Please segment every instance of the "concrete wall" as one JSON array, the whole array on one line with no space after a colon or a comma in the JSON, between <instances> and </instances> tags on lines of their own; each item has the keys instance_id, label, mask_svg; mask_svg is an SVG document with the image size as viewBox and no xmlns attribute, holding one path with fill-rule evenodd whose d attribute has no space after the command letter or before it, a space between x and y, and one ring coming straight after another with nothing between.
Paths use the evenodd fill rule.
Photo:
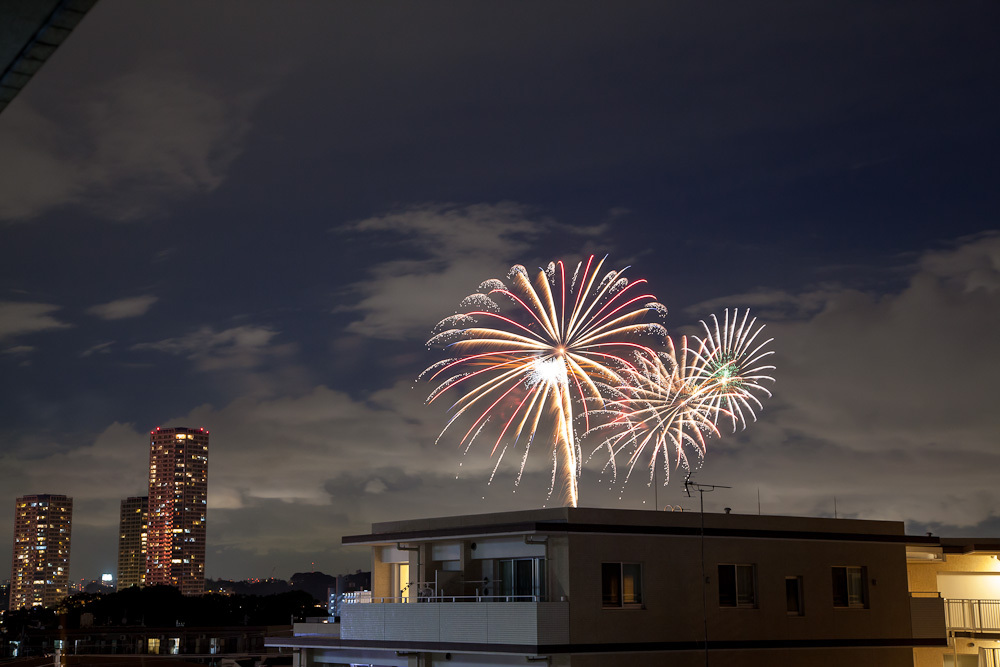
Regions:
<instances>
[{"instance_id":1,"label":"concrete wall","mask_svg":"<svg viewBox=\"0 0 1000 667\"><path fill-rule=\"evenodd\" d=\"M705 538L706 590L709 640L727 640L883 638L906 639L911 635L904 545L816 540L748 539L729 537ZM699 537L603 535L573 535L569 536L572 643L585 643L701 640L704 636L702 592L701 545ZM641 562L643 566L643 609L601 609L601 562ZM758 602L756 608L720 608L717 569L719 563L755 564ZM869 609L833 608L831 567L847 565L867 567ZM793 617L786 612L785 576L802 576L805 615Z\"/></svg>"},{"instance_id":2,"label":"concrete wall","mask_svg":"<svg viewBox=\"0 0 1000 667\"><path fill-rule=\"evenodd\" d=\"M566 602L530 602L446 603L379 604L378 603L347 605L342 613L340 637L347 640L397 641L469 644L559 645L568 643L569 610Z\"/></svg>"},{"instance_id":3,"label":"concrete wall","mask_svg":"<svg viewBox=\"0 0 1000 667\"><path fill-rule=\"evenodd\" d=\"M909 667L913 665L910 649L866 648L862 649L815 649L710 651L706 664L705 654L699 651L634 653L595 655L574 655L568 664L572 667L664 667L703 667L707 664L711 667L868 667ZM562 664L554 661L553 665Z\"/></svg>"}]
</instances>

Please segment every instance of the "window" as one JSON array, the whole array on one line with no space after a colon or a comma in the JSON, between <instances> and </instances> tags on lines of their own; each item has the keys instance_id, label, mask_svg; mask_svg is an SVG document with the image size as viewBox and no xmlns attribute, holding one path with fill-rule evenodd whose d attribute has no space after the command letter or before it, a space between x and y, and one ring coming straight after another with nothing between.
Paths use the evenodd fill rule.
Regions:
<instances>
[{"instance_id":1,"label":"window","mask_svg":"<svg viewBox=\"0 0 1000 667\"><path fill-rule=\"evenodd\" d=\"M545 576L545 558L522 558L520 559L503 559L498 562L497 594L512 601L521 601L544 600L546 595Z\"/></svg>"},{"instance_id":2,"label":"window","mask_svg":"<svg viewBox=\"0 0 1000 667\"><path fill-rule=\"evenodd\" d=\"M606 608L638 608L642 606L641 563L602 563L602 606Z\"/></svg>"},{"instance_id":3,"label":"window","mask_svg":"<svg viewBox=\"0 0 1000 667\"><path fill-rule=\"evenodd\" d=\"M788 615L800 616L804 615L803 599L802 594L802 577L798 576L786 577L785 583L786 601L786 606Z\"/></svg>"},{"instance_id":4,"label":"window","mask_svg":"<svg viewBox=\"0 0 1000 667\"><path fill-rule=\"evenodd\" d=\"M833 606L849 608L868 608L868 600L866 583L867 575L865 567L857 566L837 566L832 569Z\"/></svg>"},{"instance_id":5,"label":"window","mask_svg":"<svg viewBox=\"0 0 1000 667\"><path fill-rule=\"evenodd\" d=\"M718 569L719 591L719 606L724 607L756 607L756 597L755 564L719 564Z\"/></svg>"},{"instance_id":6,"label":"window","mask_svg":"<svg viewBox=\"0 0 1000 667\"><path fill-rule=\"evenodd\" d=\"M409 562L391 563L392 595L389 601L393 602L397 601L406 602L411 601L411 598L416 598L419 593L419 586L410 581ZM432 594L437 595L436 591Z\"/></svg>"}]
</instances>

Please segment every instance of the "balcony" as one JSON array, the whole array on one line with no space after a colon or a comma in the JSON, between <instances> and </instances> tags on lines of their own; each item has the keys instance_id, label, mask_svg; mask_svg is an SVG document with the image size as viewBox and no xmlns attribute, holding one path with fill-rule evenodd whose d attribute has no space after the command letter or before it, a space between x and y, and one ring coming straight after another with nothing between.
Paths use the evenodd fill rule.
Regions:
<instances>
[{"instance_id":1,"label":"balcony","mask_svg":"<svg viewBox=\"0 0 1000 667\"><path fill-rule=\"evenodd\" d=\"M469 644L532 645L569 644L569 601L547 602L529 598L525 601L506 601L502 598L473 597L468 598L450 597L432 598L419 602L375 602L342 605L341 614L341 638L346 640L431 642Z\"/></svg>"},{"instance_id":2,"label":"balcony","mask_svg":"<svg viewBox=\"0 0 1000 667\"><path fill-rule=\"evenodd\" d=\"M949 631L987 632L1000 632L1000 600L986 599L944 599L946 626Z\"/></svg>"}]
</instances>

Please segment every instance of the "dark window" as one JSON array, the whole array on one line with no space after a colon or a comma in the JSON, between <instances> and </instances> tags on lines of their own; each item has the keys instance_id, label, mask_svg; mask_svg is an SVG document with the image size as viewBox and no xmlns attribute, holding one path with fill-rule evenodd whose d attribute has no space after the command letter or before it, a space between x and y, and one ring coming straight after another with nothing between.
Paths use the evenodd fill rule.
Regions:
<instances>
[{"instance_id":1,"label":"dark window","mask_svg":"<svg viewBox=\"0 0 1000 667\"><path fill-rule=\"evenodd\" d=\"M803 599L802 594L802 577L795 576L791 577L786 577L785 583L786 593L786 607L789 615L804 615Z\"/></svg>"},{"instance_id":2,"label":"dark window","mask_svg":"<svg viewBox=\"0 0 1000 667\"><path fill-rule=\"evenodd\" d=\"M545 598L545 560L541 558L524 558L522 559L505 559L499 561L499 569L497 585L499 595L514 601L527 601Z\"/></svg>"},{"instance_id":3,"label":"dark window","mask_svg":"<svg viewBox=\"0 0 1000 667\"><path fill-rule=\"evenodd\" d=\"M641 563L602 563L602 607L641 607L642 599Z\"/></svg>"},{"instance_id":4,"label":"dark window","mask_svg":"<svg viewBox=\"0 0 1000 667\"><path fill-rule=\"evenodd\" d=\"M866 568L859 566L837 566L832 568L833 607L868 608L868 603L866 580Z\"/></svg>"},{"instance_id":5,"label":"dark window","mask_svg":"<svg viewBox=\"0 0 1000 667\"><path fill-rule=\"evenodd\" d=\"M719 564L718 569L719 591L719 605L723 607L756 607L756 599L755 566L751 564Z\"/></svg>"}]
</instances>

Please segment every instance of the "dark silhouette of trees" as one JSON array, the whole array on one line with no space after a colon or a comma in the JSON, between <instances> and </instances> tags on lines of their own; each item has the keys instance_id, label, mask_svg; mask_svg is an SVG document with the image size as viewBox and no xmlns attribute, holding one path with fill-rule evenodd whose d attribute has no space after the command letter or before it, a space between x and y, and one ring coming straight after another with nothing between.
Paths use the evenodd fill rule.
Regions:
<instances>
[{"instance_id":1,"label":"dark silhouette of trees","mask_svg":"<svg viewBox=\"0 0 1000 667\"><path fill-rule=\"evenodd\" d=\"M118 592L102 594L82 593L66 599L57 610L23 610L8 613L4 623L8 634L20 632L22 626L73 629L88 625L96 627L126 627L130 626L171 627L181 624L194 627L254 625L288 625L292 618L300 619L325 613L317 608L311 594L301 590L266 596L208 594L201 596L184 596L175 588L166 585L142 588L134 587Z\"/></svg>"}]
</instances>

